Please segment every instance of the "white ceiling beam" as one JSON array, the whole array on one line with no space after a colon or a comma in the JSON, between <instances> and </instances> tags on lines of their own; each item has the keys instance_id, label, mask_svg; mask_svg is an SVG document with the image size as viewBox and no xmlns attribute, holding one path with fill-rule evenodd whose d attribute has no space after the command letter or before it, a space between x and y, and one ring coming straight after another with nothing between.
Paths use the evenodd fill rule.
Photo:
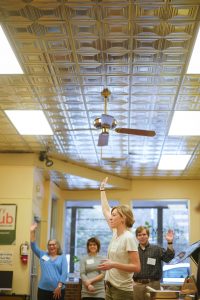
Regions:
<instances>
[{"instance_id":1,"label":"white ceiling beam","mask_svg":"<svg viewBox=\"0 0 200 300\"><path fill-rule=\"evenodd\" d=\"M86 167L71 163L62 161L63 160L54 159L50 158L53 160L53 166L49 167L45 167L45 169L54 170L62 173L76 176L100 182L106 177L109 177L108 184L118 188L128 190L126 189L131 189L131 180L126 179L100 171L94 170L91 168ZM44 163L42 163L43 169L44 167ZM36 164L41 167L41 163L40 165Z\"/></svg>"},{"instance_id":2,"label":"white ceiling beam","mask_svg":"<svg viewBox=\"0 0 200 300\"><path fill-rule=\"evenodd\" d=\"M53 166L49 167L45 167L45 162L41 162L39 159L39 155L30 153L31 154L25 154L19 153L13 154L10 153L6 154L0 154L0 165L18 165L16 166L25 165L32 165L41 169L45 170L45 172L50 172L51 170L59 172L63 174L67 174L84 178L100 182L106 177L109 177L108 184L116 188L116 187L122 189L127 190L131 189L131 185L132 181L128 179L126 179L100 171L94 170L94 169L67 162L57 159L50 157L53 161Z\"/></svg>"}]
</instances>

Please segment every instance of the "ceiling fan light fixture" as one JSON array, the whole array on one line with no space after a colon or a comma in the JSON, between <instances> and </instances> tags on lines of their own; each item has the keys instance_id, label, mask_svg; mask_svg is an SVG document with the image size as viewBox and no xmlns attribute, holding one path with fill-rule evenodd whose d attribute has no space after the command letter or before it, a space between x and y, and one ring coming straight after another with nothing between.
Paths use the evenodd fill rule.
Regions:
<instances>
[{"instance_id":1,"label":"ceiling fan light fixture","mask_svg":"<svg viewBox=\"0 0 200 300\"><path fill-rule=\"evenodd\" d=\"M111 125L109 124L102 124L102 119L103 118L99 117L95 119L93 124L95 128L100 129L107 127L108 129L112 129L116 128L117 124L117 121L113 118Z\"/></svg>"},{"instance_id":2,"label":"ceiling fan light fixture","mask_svg":"<svg viewBox=\"0 0 200 300\"><path fill-rule=\"evenodd\" d=\"M97 118L95 119L93 124L95 128L100 129L101 129L101 118Z\"/></svg>"},{"instance_id":3,"label":"ceiling fan light fixture","mask_svg":"<svg viewBox=\"0 0 200 300\"><path fill-rule=\"evenodd\" d=\"M105 134L109 134L109 128L105 127L102 127L102 133Z\"/></svg>"},{"instance_id":4,"label":"ceiling fan light fixture","mask_svg":"<svg viewBox=\"0 0 200 300\"><path fill-rule=\"evenodd\" d=\"M98 129L101 129L102 131L99 136L98 145L99 146L106 146L108 145L109 137L109 131L110 129L114 129L116 133L128 134L141 136L148 137L154 137L156 134L156 132L152 130L135 129L131 128L116 128L117 126L117 122L114 118L113 116L107 114L107 104L108 98L111 94L111 93L108 89L104 89L101 94L104 98L104 113L99 117L94 120L94 127Z\"/></svg>"},{"instance_id":5,"label":"ceiling fan light fixture","mask_svg":"<svg viewBox=\"0 0 200 300\"><path fill-rule=\"evenodd\" d=\"M98 146L102 146L100 147L106 146L108 145L109 135L109 129L105 128L105 130L104 132L102 128L102 132L99 136L98 142Z\"/></svg>"}]
</instances>

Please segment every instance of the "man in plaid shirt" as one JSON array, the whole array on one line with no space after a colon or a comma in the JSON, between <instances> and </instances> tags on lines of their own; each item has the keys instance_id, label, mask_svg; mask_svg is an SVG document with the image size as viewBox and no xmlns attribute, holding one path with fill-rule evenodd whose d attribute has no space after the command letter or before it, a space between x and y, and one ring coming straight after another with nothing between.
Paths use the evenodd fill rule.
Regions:
<instances>
[{"instance_id":1,"label":"man in plaid shirt","mask_svg":"<svg viewBox=\"0 0 200 300\"><path fill-rule=\"evenodd\" d=\"M174 234L172 230L168 230L166 235L166 239L168 244L167 249L165 249L157 245L149 244L149 231L148 227L141 226L136 229L136 237L139 243L138 250L140 258L141 266L141 270L139 273L135 273L133 278L134 280L134 300L144 300L148 299L146 294L147 292L146 287L148 286L159 291L160 287L160 281L162 277L162 261L166 262L166 263L170 261L174 258L175 254L173 247Z\"/></svg>"}]
</instances>

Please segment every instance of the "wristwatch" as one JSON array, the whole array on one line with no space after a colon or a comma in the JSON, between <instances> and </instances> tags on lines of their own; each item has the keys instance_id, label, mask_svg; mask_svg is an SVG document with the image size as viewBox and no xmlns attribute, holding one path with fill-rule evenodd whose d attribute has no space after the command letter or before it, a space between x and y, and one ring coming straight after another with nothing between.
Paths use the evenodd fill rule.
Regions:
<instances>
[{"instance_id":1,"label":"wristwatch","mask_svg":"<svg viewBox=\"0 0 200 300\"><path fill-rule=\"evenodd\" d=\"M62 283L59 283L58 286L58 288L62 288Z\"/></svg>"}]
</instances>

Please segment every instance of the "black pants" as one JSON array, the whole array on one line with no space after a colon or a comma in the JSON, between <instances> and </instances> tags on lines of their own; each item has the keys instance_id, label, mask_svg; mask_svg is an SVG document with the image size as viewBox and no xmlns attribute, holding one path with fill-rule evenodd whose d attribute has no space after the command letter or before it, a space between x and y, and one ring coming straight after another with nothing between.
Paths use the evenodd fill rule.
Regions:
<instances>
[{"instance_id":1,"label":"black pants","mask_svg":"<svg viewBox=\"0 0 200 300\"><path fill-rule=\"evenodd\" d=\"M53 291L49 291L38 288L37 300L55 300L55 298L53 298ZM64 300L65 289L62 289L61 292L61 297L59 298L56 299L58 300Z\"/></svg>"}]
</instances>

